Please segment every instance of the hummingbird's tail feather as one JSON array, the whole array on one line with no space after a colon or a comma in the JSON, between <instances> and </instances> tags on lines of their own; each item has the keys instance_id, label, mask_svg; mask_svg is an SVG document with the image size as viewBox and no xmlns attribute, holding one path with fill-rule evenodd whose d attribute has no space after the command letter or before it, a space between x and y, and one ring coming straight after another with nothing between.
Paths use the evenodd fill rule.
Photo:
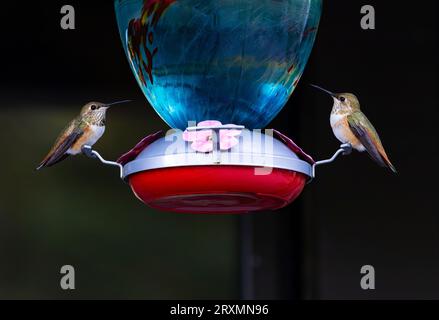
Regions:
<instances>
[{"instance_id":1,"label":"hummingbird's tail feather","mask_svg":"<svg viewBox=\"0 0 439 320\"><path fill-rule=\"evenodd\" d=\"M393 173L397 174L398 172L394 165L393 164L389 162L388 166Z\"/></svg>"},{"instance_id":2,"label":"hummingbird's tail feather","mask_svg":"<svg viewBox=\"0 0 439 320\"><path fill-rule=\"evenodd\" d=\"M50 167L64 160L68 157L69 157L69 153L68 155L67 153L55 160L48 159L48 160L42 162L35 170L39 170L45 167Z\"/></svg>"},{"instance_id":3,"label":"hummingbird's tail feather","mask_svg":"<svg viewBox=\"0 0 439 320\"><path fill-rule=\"evenodd\" d=\"M392 164L384 150L384 148L382 152L380 152L381 158L382 156L383 165L388 168L394 173L395 173L396 175L397 171L394 165Z\"/></svg>"},{"instance_id":4,"label":"hummingbird's tail feather","mask_svg":"<svg viewBox=\"0 0 439 320\"><path fill-rule=\"evenodd\" d=\"M44 167L44 163L42 163L38 165L35 169L37 171L43 168Z\"/></svg>"},{"instance_id":5,"label":"hummingbird's tail feather","mask_svg":"<svg viewBox=\"0 0 439 320\"><path fill-rule=\"evenodd\" d=\"M375 150L376 149L370 146L369 146L365 148L370 158L379 165L384 168L386 168L390 169L393 173L397 174L397 171L394 165L392 164L384 150L385 149L379 150Z\"/></svg>"},{"instance_id":6,"label":"hummingbird's tail feather","mask_svg":"<svg viewBox=\"0 0 439 320\"><path fill-rule=\"evenodd\" d=\"M40 163L40 164L34 169L38 171L39 170L47 166L47 163L50 158L48 154Z\"/></svg>"},{"instance_id":7,"label":"hummingbird's tail feather","mask_svg":"<svg viewBox=\"0 0 439 320\"><path fill-rule=\"evenodd\" d=\"M375 162L382 167L387 168L389 168L392 172L396 174L397 172L396 168L395 167L391 162L388 157L381 145L380 148L375 148L374 146L370 145L365 145L366 150L371 159Z\"/></svg>"}]
</instances>

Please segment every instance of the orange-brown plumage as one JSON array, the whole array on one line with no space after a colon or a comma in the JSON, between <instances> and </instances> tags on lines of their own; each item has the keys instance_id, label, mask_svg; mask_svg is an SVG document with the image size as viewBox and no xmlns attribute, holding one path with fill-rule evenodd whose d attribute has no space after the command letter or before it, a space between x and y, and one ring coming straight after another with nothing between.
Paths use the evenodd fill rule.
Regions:
<instances>
[{"instance_id":1,"label":"orange-brown plumage","mask_svg":"<svg viewBox=\"0 0 439 320\"><path fill-rule=\"evenodd\" d=\"M86 126L83 130L82 134L73 144L70 149L74 152L76 153L80 153L81 152L82 146L87 144L94 132L91 128L91 126Z\"/></svg>"}]
</instances>

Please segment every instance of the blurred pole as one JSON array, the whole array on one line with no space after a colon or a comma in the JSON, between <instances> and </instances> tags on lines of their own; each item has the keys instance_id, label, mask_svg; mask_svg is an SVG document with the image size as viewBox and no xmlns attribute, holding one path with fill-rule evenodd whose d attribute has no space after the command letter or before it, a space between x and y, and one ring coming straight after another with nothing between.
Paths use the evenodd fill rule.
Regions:
<instances>
[{"instance_id":1,"label":"blurred pole","mask_svg":"<svg viewBox=\"0 0 439 320\"><path fill-rule=\"evenodd\" d=\"M301 231L302 221L299 204L295 203L286 208L273 212L251 213L240 216L241 262L241 299L300 299L302 295L302 289L301 268L303 244Z\"/></svg>"},{"instance_id":2,"label":"blurred pole","mask_svg":"<svg viewBox=\"0 0 439 320\"><path fill-rule=\"evenodd\" d=\"M253 220L251 214L245 214L240 217L241 250L241 254L240 255L241 259L240 264L241 262L241 299L248 300L255 299L254 284L254 270L255 264L254 262L255 258L253 248Z\"/></svg>"}]
</instances>

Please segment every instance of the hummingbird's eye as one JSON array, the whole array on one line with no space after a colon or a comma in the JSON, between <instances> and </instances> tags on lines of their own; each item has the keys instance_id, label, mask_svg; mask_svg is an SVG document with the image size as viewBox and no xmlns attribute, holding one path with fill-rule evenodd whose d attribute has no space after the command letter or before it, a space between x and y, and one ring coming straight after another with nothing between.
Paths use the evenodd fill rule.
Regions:
<instances>
[{"instance_id":1,"label":"hummingbird's eye","mask_svg":"<svg viewBox=\"0 0 439 320\"><path fill-rule=\"evenodd\" d=\"M339 100L342 102L344 102L346 100L345 97L342 96L342 98L341 96Z\"/></svg>"},{"instance_id":2,"label":"hummingbird's eye","mask_svg":"<svg viewBox=\"0 0 439 320\"><path fill-rule=\"evenodd\" d=\"M91 107L91 110L94 110L98 107L95 105L91 105L90 109Z\"/></svg>"}]
</instances>

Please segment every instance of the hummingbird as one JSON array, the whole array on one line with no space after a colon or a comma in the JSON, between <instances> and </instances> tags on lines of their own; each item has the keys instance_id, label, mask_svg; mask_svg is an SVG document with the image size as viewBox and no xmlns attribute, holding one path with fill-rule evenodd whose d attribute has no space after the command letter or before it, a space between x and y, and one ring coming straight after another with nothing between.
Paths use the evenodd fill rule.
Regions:
<instances>
[{"instance_id":1,"label":"hummingbird","mask_svg":"<svg viewBox=\"0 0 439 320\"><path fill-rule=\"evenodd\" d=\"M58 137L50 151L35 170L38 170L44 167L49 167L63 160L71 155L76 155L82 152L82 146L87 145L92 146L103 136L105 129L106 111L112 106L118 104L130 102L130 100L124 100L107 104L99 102L89 102L83 106L79 115L71 121Z\"/></svg>"},{"instance_id":2,"label":"hummingbird","mask_svg":"<svg viewBox=\"0 0 439 320\"><path fill-rule=\"evenodd\" d=\"M316 85L312 86L328 94L333 98L334 102L330 117L330 123L334 134L339 141L343 143L349 143L355 149L360 152L367 151L371 158L381 166L386 167L395 173L397 172L396 169L389 159L382 144L381 140L375 128L361 110L358 98L353 93L334 93Z\"/></svg>"}]
</instances>

